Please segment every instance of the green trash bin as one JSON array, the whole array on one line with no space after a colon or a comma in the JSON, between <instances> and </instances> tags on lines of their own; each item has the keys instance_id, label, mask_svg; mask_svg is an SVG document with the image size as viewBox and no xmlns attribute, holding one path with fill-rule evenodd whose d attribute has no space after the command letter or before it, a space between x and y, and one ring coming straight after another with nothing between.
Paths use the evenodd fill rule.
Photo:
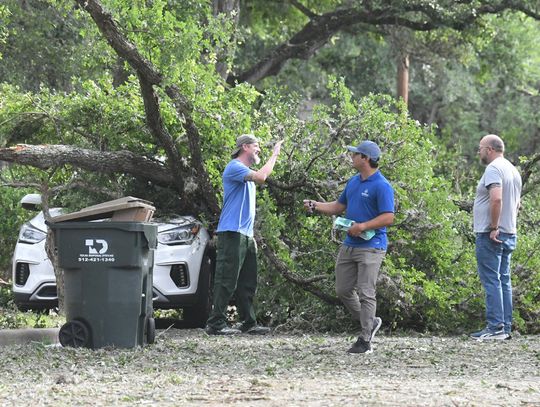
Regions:
<instances>
[{"instance_id":1,"label":"green trash bin","mask_svg":"<svg viewBox=\"0 0 540 407\"><path fill-rule=\"evenodd\" d=\"M157 226L149 223L105 221L101 222L63 222L49 224L54 232L59 266L64 272L64 303L66 322L61 328L59 334L60 343L64 346L85 347L95 349L107 346L127 348L153 343L155 338L155 322L153 318L152 295L152 276L154 253L157 243Z\"/></svg>"}]
</instances>

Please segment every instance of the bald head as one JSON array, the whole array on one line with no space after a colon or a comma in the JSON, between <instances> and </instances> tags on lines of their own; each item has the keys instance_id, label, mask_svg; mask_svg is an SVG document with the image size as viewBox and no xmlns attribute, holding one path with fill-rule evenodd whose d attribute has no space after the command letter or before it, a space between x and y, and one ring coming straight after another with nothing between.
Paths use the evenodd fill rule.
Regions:
<instances>
[{"instance_id":1,"label":"bald head","mask_svg":"<svg viewBox=\"0 0 540 407\"><path fill-rule=\"evenodd\" d=\"M498 136L493 134L489 134L489 135L484 136L481 141L481 144L487 146L491 147L495 152L500 153L504 153L504 149L505 149L503 140L499 137Z\"/></svg>"}]
</instances>

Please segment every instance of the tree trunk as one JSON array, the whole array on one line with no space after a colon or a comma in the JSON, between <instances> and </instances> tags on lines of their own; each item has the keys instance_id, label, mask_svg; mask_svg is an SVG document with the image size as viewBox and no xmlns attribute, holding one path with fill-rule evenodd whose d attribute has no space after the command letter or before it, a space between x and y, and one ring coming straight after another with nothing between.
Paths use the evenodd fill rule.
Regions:
<instances>
[{"instance_id":1,"label":"tree trunk","mask_svg":"<svg viewBox=\"0 0 540 407\"><path fill-rule=\"evenodd\" d=\"M46 253L52 264L56 281L58 304L59 314L64 316L64 275L63 270L58 267L58 259L53 230L49 228L46 239L45 248ZM41 196L41 205L45 221L50 222L51 218L49 207L50 190L48 185L45 181L41 186L40 190Z\"/></svg>"},{"instance_id":2,"label":"tree trunk","mask_svg":"<svg viewBox=\"0 0 540 407\"><path fill-rule=\"evenodd\" d=\"M60 315L65 315L64 304L64 274L63 269L60 268L58 264L58 259L55 247L54 232L49 228L47 235L45 247L46 253L52 264L55 276L57 290L58 306L58 311Z\"/></svg>"},{"instance_id":3,"label":"tree trunk","mask_svg":"<svg viewBox=\"0 0 540 407\"><path fill-rule=\"evenodd\" d=\"M409 74L409 54L401 55L398 60L397 79L397 99L403 99L406 105L408 105L408 96Z\"/></svg>"}]
</instances>

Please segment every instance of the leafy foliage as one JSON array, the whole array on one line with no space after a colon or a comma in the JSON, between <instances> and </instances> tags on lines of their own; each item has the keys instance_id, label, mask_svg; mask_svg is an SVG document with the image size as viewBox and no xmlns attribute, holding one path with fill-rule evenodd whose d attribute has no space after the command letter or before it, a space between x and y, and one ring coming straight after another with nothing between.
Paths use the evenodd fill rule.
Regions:
<instances>
[{"instance_id":1,"label":"leafy foliage","mask_svg":"<svg viewBox=\"0 0 540 407\"><path fill-rule=\"evenodd\" d=\"M334 261L339 239L331 229L331 219L322 217L306 218L303 214L302 199L313 198L332 201L337 198L348 178L353 175L344 148L366 138L377 141L383 148L384 156L381 170L395 187L397 206L397 223L388 231L391 244L384 266L379 306L381 316L395 326L413 326L418 329L449 329L464 323L461 319L455 320L455 310L472 294L470 282L476 278L474 270L467 266L471 261L471 243L462 235L469 220L451 201L451 183L434 173L436 150L432 131L408 117L405 108L386 97L374 96L355 101L341 80L331 83L333 104L329 106L318 106L312 120L304 122L282 109L295 106L292 102L281 101L262 106L267 109L263 122L277 127L279 122L287 135L284 147L287 161L279 164L277 179L297 186L286 191L270 187L259 200L259 214L261 232L280 255L289 268L305 279L320 279L316 286L332 295ZM298 318L307 313L313 316L313 304L309 301L299 305L297 288L275 290L275 284L280 284L273 271L267 266L261 299L272 298L263 307L281 324L292 315Z\"/></svg>"},{"instance_id":2,"label":"leafy foliage","mask_svg":"<svg viewBox=\"0 0 540 407\"><path fill-rule=\"evenodd\" d=\"M47 315L40 313L36 314L29 312L24 313L17 311L13 303L11 290L6 286L0 284L0 308L2 311L0 314L0 329L36 328L57 327L64 322L63 318L53 315Z\"/></svg>"},{"instance_id":3,"label":"leafy foliage","mask_svg":"<svg viewBox=\"0 0 540 407\"><path fill-rule=\"evenodd\" d=\"M100 70L103 65L107 65L101 55L107 55L107 47L95 37L89 40L81 38L81 34L84 30L80 21L77 17L77 13L73 13L73 5L66 8L61 7L57 8L49 6L48 1L27 1L5 0L0 7L0 22L2 18L2 10L10 12L7 24L2 24L2 31L7 34L4 43L0 42L0 51L3 55L3 60L0 66L0 76L5 82L17 85L26 90L38 91L42 86L52 89L63 90L68 90L72 89L71 77L88 77ZM78 57L82 54L91 55L102 63L88 66L89 59Z\"/></svg>"}]
</instances>

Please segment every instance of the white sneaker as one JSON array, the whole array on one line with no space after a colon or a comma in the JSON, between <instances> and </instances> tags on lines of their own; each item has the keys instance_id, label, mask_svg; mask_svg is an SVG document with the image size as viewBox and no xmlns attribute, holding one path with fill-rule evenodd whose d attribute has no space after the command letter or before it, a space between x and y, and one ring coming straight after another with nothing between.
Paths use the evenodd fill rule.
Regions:
<instances>
[{"instance_id":1,"label":"white sneaker","mask_svg":"<svg viewBox=\"0 0 540 407\"><path fill-rule=\"evenodd\" d=\"M373 321L373 325L371 334L370 338L370 342L373 341L374 338L376 334L380 328L382 324L382 319L379 317L375 317Z\"/></svg>"}]
</instances>

